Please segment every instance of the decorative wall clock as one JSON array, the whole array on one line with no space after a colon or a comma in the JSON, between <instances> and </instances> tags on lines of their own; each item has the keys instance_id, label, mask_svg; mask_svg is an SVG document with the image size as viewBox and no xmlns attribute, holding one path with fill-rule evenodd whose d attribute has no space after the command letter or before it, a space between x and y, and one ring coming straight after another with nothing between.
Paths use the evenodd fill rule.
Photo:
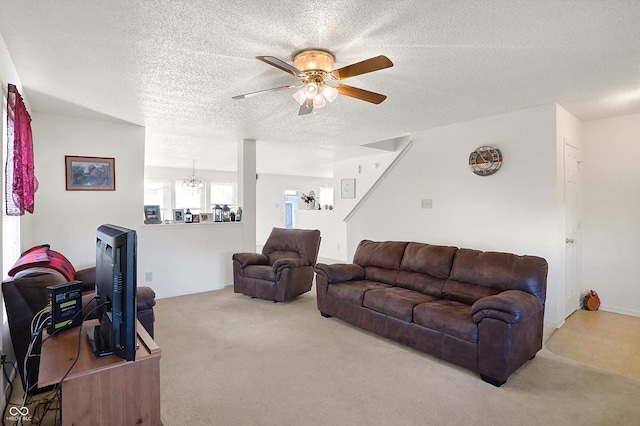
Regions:
<instances>
[{"instance_id":1,"label":"decorative wall clock","mask_svg":"<svg viewBox=\"0 0 640 426\"><path fill-rule=\"evenodd\" d=\"M501 167L502 161L502 155L499 149L492 145L481 145L472 152L469 157L469 165L474 173L480 176L488 176L496 172Z\"/></svg>"}]
</instances>

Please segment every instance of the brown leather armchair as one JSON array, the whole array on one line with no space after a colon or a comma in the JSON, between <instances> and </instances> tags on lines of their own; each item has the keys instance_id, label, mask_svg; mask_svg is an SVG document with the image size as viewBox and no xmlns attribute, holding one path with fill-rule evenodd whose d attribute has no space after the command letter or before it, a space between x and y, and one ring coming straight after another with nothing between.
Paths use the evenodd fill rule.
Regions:
<instances>
[{"instance_id":1,"label":"brown leather armchair","mask_svg":"<svg viewBox=\"0 0 640 426\"><path fill-rule=\"evenodd\" d=\"M262 253L237 253L233 254L234 286L234 292L258 298L282 302L289 301L302 294L311 290L314 276L314 267L316 263L321 239L320 230L286 229L274 227L263 248Z\"/></svg>"}]
</instances>

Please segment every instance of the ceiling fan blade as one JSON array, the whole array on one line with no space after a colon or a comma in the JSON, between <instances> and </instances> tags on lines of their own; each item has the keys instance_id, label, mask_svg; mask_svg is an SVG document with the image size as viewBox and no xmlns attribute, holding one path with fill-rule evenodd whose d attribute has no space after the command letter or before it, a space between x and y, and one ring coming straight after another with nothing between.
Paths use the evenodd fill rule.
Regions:
<instances>
[{"instance_id":1,"label":"ceiling fan blade","mask_svg":"<svg viewBox=\"0 0 640 426\"><path fill-rule=\"evenodd\" d=\"M256 58L266 63L284 71L296 77L301 78L306 78L306 74L302 71L291 65L275 57L271 56L256 56Z\"/></svg>"},{"instance_id":2,"label":"ceiling fan blade","mask_svg":"<svg viewBox=\"0 0 640 426\"><path fill-rule=\"evenodd\" d=\"M287 85L289 86L284 86L268 89L258 91L239 95L233 96L232 99L241 99L258 95L269 92L273 92L290 89L295 88L301 86L299 85Z\"/></svg>"},{"instance_id":3,"label":"ceiling fan blade","mask_svg":"<svg viewBox=\"0 0 640 426\"><path fill-rule=\"evenodd\" d=\"M343 80L348 78L367 73L387 68L392 67L393 63L385 56L381 55L357 63L340 68L331 72L334 77L339 80Z\"/></svg>"},{"instance_id":4,"label":"ceiling fan blade","mask_svg":"<svg viewBox=\"0 0 640 426\"><path fill-rule=\"evenodd\" d=\"M340 85L336 87L339 93L339 94L347 96L376 104L382 103L388 96L347 85Z\"/></svg>"},{"instance_id":5,"label":"ceiling fan blade","mask_svg":"<svg viewBox=\"0 0 640 426\"><path fill-rule=\"evenodd\" d=\"M313 99L307 99L301 106L298 115L305 115L311 113L313 110Z\"/></svg>"}]
</instances>

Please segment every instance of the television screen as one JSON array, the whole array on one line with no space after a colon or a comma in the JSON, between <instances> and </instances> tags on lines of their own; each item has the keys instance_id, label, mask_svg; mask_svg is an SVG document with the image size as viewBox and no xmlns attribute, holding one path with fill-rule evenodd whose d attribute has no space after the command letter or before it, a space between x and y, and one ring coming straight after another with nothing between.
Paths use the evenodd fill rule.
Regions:
<instances>
[{"instance_id":1,"label":"television screen","mask_svg":"<svg viewBox=\"0 0 640 426\"><path fill-rule=\"evenodd\" d=\"M98 356L113 354L128 361L135 360L137 338L136 327L136 297L137 285L136 254L137 238L136 231L111 224L104 224L97 229L96 240L96 278L97 314L100 325L94 328L87 327L87 333L91 342L94 353Z\"/></svg>"}]
</instances>

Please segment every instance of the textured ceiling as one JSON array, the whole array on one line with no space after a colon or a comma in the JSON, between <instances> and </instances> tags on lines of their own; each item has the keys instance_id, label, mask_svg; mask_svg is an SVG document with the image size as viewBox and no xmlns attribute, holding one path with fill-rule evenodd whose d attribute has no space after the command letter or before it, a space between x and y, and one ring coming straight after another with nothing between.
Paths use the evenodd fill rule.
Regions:
<instances>
[{"instance_id":1,"label":"textured ceiling","mask_svg":"<svg viewBox=\"0 0 640 426\"><path fill-rule=\"evenodd\" d=\"M583 120L640 112L640 1L592 0L562 1L473 0L341 1L161 1L144 0L72 1L0 0L0 29L33 110L96 117L108 116L147 127L146 163L153 166L190 167L194 158L198 169L236 170L236 143L244 138L258 140L258 172L331 177L333 161L380 152L360 146L437 126L557 102ZM259 55L271 55L290 63L295 52L308 48L323 48L335 54L337 68L382 54L392 59L395 67L351 78L348 84L389 96L378 106L343 96L311 115L297 116L298 105L288 90L232 101L231 96L298 82L296 78L254 58Z\"/></svg>"}]
</instances>

